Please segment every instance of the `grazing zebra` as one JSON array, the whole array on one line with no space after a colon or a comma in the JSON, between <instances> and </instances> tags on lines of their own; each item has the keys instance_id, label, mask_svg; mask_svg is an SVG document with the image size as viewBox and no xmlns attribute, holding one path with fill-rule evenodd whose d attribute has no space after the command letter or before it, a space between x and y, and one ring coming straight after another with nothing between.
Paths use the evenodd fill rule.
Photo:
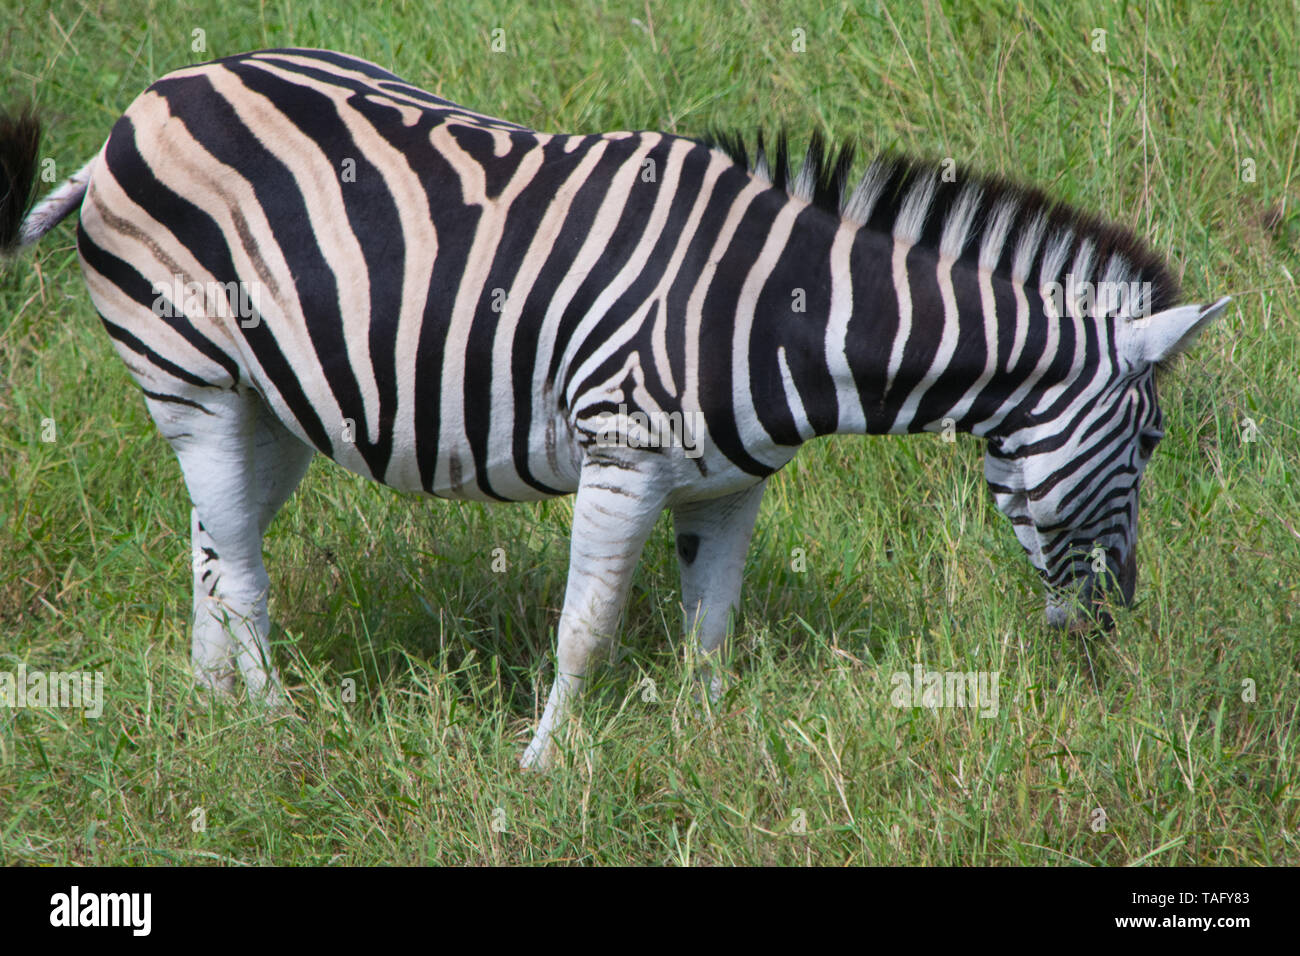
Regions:
<instances>
[{"instance_id":1,"label":"grazing zebra","mask_svg":"<svg viewBox=\"0 0 1300 956\"><path fill-rule=\"evenodd\" d=\"M725 638L765 481L814 436L959 430L987 439L986 480L1046 583L1051 621L1066 624L1116 582L1123 603L1133 598L1138 481L1163 428L1152 367L1184 349L1225 304L1176 306L1177 286L1158 259L1129 233L1000 181L908 159L879 158L849 191L850 150L831 157L816 139L795 173L783 138L748 161L741 141L702 142L657 132L549 135L463 109L363 60L319 50L279 49L234 56L167 74L130 105L95 158L24 217L37 159L37 123L11 117L0 139L5 178L0 247L27 246L78 207L77 250L96 310L179 461L193 502L193 667L200 682L229 689L238 667L252 695L274 702L282 695L271 657L262 536L318 451L353 471L397 489L456 499L525 500L575 493L569 577L558 629L558 671L523 766L542 766L594 652L611 640L643 544L662 509L673 511L687 631L712 655Z\"/></svg>"}]
</instances>

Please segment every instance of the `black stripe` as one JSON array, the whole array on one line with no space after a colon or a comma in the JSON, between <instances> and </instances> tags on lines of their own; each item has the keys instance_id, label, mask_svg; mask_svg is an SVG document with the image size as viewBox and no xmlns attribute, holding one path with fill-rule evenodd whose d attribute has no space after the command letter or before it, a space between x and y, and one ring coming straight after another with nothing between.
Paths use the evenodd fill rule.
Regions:
<instances>
[{"instance_id":1,"label":"black stripe","mask_svg":"<svg viewBox=\"0 0 1300 956\"><path fill-rule=\"evenodd\" d=\"M834 382L825 357L825 336L831 297L830 252L838 222L832 222L824 210L809 205L797 215L788 239L762 287L756 305L749 346L750 389L758 419L773 440L784 446L796 446L802 443L793 412L787 401L778 352L784 347L789 374L816 435L832 434L838 425L838 405ZM798 292L804 311L795 312Z\"/></svg>"},{"instance_id":2,"label":"black stripe","mask_svg":"<svg viewBox=\"0 0 1300 956\"><path fill-rule=\"evenodd\" d=\"M415 356L414 420L415 453L422 486L427 492L434 493L440 433L441 393L445 348L455 300L482 211L479 205L469 206L460 201L459 174L446 157L430 146L430 132L445 121L447 112L457 109L455 105L398 81L378 83L377 88L405 93L431 105L408 127L397 109L365 99L376 87L365 82L338 77L303 65L281 63L286 70L354 92L348 103L371 122L373 129L404 157L424 188L438 245L427 290L401 290L402 295L426 294ZM396 350L394 312L392 332L381 335L383 359L389 369ZM381 425L389 421L387 405L381 392ZM401 273L390 285L399 290ZM368 177L380 188L384 186L378 177ZM362 179L358 163L358 182L347 187L359 185ZM391 423L386 437L391 441ZM393 202L385 190L387 203Z\"/></svg>"},{"instance_id":3,"label":"black stripe","mask_svg":"<svg viewBox=\"0 0 1300 956\"><path fill-rule=\"evenodd\" d=\"M907 252L904 265L910 290L912 313L911 317L912 325L903 349L902 359L885 402L895 420L899 411L927 373L938 351L943 331L944 313L937 272L937 253L931 248L915 245ZM914 414L906 426L909 431L919 431L926 423Z\"/></svg>"},{"instance_id":4,"label":"black stripe","mask_svg":"<svg viewBox=\"0 0 1300 956\"><path fill-rule=\"evenodd\" d=\"M725 174L716 179L712 191L665 299L667 312L665 342L674 381L680 391L684 388L686 373L686 323L690 298L695 293L701 276L708 265L718 237L726 222L728 213L738 195L748 182L747 177Z\"/></svg>"},{"instance_id":5,"label":"black stripe","mask_svg":"<svg viewBox=\"0 0 1300 956\"><path fill-rule=\"evenodd\" d=\"M950 273L954 298L958 314L958 335L954 350L941 377L931 385L917 406L916 421L922 424L931 424L941 421L957 404L983 374L988 354L977 269L969 266L965 260L958 260ZM964 430L969 430L969 413L957 425Z\"/></svg>"},{"instance_id":6,"label":"black stripe","mask_svg":"<svg viewBox=\"0 0 1300 956\"><path fill-rule=\"evenodd\" d=\"M255 52L251 54L241 54L214 61L221 63L233 61L266 59L286 67L292 68L299 65L276 57L276 54L317 60L321 62L364 74L378 81L391 81L404 82L394 74L370 62L344 54L324 50L291 48L274 48Z\"/></svg>"},{"instance_id":7,"label":"black stripe","mask_svg":"<svg viewBox=\"0 0 1300 956\"><path fill-rule=\"evenodd\" d=\"M868 433L880 434L889 430L894 418L885 402L885 389L893 339L897 336L899 321L897 293L893 282L891 266L893 239L887 234L862 228L856 233L851 254L851 273L853 296L853 312L848 324L845 347L846 355L862 403Z\"/></svg>"},{"instance_id":8,"label":"black stripe","mask_svg":"<svg viewBox=\"0 0 1300 956\"><path fill-rule=\"evenodd\" d=\"M774 470L753 457L741 441L732 394L733 381L731 356L733 352L738 300L744 281L757 257L776 217L789 199L775 190L769 190L755 197L746 210L727 248L721 256L703 304L699 341L699 398L702 412L715 445L735 466L752 475L764 478Z\"/></svg>"},{"instance_id":9,"label":"black stripe","mask_svg":"<svg viewBox=\"0 0 1300 956\"><path fill-rule=\"evenodd\" d=\"M158 401L168 403L179 404L192 407L210 416L214 414L199 403L179 396L163 394L150 391L146 389L142 389L143 394L149 398Z\"/></svg>"},{"instance_id":10,"label":"black stripe","mask_svg":"<svg viewBox=\"0 0 1300 956\"><path fill-rule=\"evenodd\" d=\"M1014 344L1016 305L1013 285L1008 279L994 274L991 283L997 333L997 353L994 373L972 404L969 412L957 426L964 432L993 416L1013 393L1020 382L1007 374L1005 370ZM999 423L993 427L996 432L1002 431Z\"/></svg>"},{"instance_id":11,"label":"black stripe","mask_svg":"<svg viewBox=\"0 0 1300 956\"><path fill-rule=\"evenodd\" d=\"M643 268L631 285L610 306L601 320L576 350L570 370L571 377L587 361L598 354L608 340L646 301L663 279L678 244L687 238L685 230L702 186L709 159L707 151L695 147L683 157L676 186L663 227ZM592 385L609 380L625 365L633 352L638 353L644 376L643 384L654 405L666 412L682 411L679 396L670 392L655 370L654 349L654 327L665 304L656 298L652 303L631 338L616 351L608 352L577 388L579 394ZM630 410L643 410L628 385L624 398ZM666 314L662 320L669 325L684 323L685 314ZM659 175L662 181L666 171L659 165ZM566 383L566 393L573 387Z\"/></svg>"}]
</instances>

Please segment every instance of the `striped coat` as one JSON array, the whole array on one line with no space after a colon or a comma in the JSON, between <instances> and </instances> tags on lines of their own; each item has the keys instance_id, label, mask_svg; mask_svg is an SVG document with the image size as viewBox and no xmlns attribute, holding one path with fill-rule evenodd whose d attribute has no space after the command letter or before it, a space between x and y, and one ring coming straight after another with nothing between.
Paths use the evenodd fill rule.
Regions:
<instances>
[{"instance_id":1,"label":"striped coat","mask_svg":"<svg viewBox=\"0 0 1300 956\"><path fill-rule=\"evenodd\" d=\"M688 629L712 655L725 637L765 479L814 436L958 429L989 440L985 471L995 498L1051 590L1055 620L1066 621L1071 588L1089 602L1108 578L1133 597L1138 479L1162 430L1152 367L1185 347L1223 307L1176 306L1179 291L1161 261L1130 233L1001 181L904 159L878 158L850 191L851 150L829 157L816 139L796 173L783 140L752 157L735 138L704 142L654 132L550 135L476 113L415 87L373 64L328 51L268 50L180 70L151 85L115 124L101 153L22 221L0 205L0 246L30 243L79 206L78 251L95 306L180 461L194 505L194 664L201 681L229 687L236 663L253 693L277 700L260 538L316 452L395 489L461 499L526 500L576 492L570 576L559 627L557 677L524 764L541 765L592 656L612 635L641 546L662 509L674 511ZM21 125L0 134L0 160L24 194L36 145Z\"/></svg>"}]
</instances>

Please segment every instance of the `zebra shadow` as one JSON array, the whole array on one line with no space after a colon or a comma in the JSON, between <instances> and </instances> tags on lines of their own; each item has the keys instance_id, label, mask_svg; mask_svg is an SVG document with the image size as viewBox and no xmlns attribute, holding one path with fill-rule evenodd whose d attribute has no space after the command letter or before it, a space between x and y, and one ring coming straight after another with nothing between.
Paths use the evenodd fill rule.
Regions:
<instances>
[{"instance_id":1,"label":"zebra shadow","mask_svg":"<svg viewBox=\"0 0 1300 956\"><path fill-rule=\"evenodd\" d=\"M272 581L272 644L288 688L302 688L311 674L326 675L319 690L342 692L349 678L361 697L374 701L436 682L451 695L519 720L534 720L554 673L554 640L568 572L570 507L566 499L531 504L489 505L419 501L344 475L364 501L341 507L337 500L290 506L268 533L266 561ZM815 667L823 652L846 653L870 668L901 644L914 644L936 664L996 638L978 612L978 602L943 600L943 570L917 558L906 535L885 535L872 552L843 553L838 541L819 542L760 518L747 559L741 608L723 665L735 683L779 656L781 667ZM660 682L680 677L692 651L685 635L671 522L665 514L644 548L612 652L593 669L589 700L620 700L645 674ZM1055 636L1063 662L1099 688L1105 683L1106 642L1093 636L1048 631L1028 573L1013 576L1026 595L1016 628L1030 641ZM944 648L937 634L953 637Z\"/></svg>"}]
</instances>

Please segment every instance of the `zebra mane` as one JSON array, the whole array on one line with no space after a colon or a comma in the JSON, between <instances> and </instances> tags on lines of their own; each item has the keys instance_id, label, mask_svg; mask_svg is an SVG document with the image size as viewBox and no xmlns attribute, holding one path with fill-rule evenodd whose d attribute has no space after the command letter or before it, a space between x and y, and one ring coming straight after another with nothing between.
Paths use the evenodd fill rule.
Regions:
<instances>
[{"instance_id":1,"label":"zebra mane","mask_svg":"<svg viewBox=\"0 0 1300 956\"><path fill-rule=\"evenodd\" d=\"M780 132L773 150L766 148L761 130L757 135L752 163L742 134L713 130L699 141L721 151L739 165L788 194L866 228L894 234L958 260L963 259L1022 283L1063 282L1076 263L1085 263L1084 274L1075 274L1075 280L1149 284L1150 297L1139 306L1149 314L1174 306L1180 300L1180 285L1160 256L1130 230L1052 198L1038 190L995 176L972 172L947 160L938 163L888 151L877 154L860 180L849 189L855 149L852 143L829 150L820 134L814 133L797 174L791 168L787 133Z\"/></svg>"}]
</instances>

